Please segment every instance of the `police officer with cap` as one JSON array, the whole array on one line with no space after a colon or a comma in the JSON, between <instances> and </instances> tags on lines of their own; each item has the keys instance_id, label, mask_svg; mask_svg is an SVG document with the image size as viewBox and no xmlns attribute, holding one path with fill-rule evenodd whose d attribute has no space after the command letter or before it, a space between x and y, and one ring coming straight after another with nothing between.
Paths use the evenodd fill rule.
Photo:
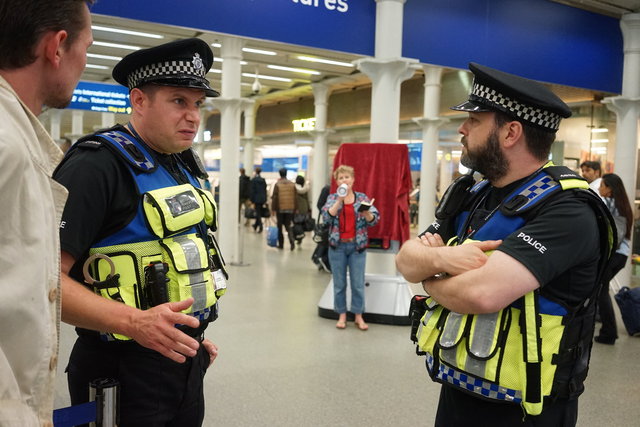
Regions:
<instances>
[{"instance_id":1,"label":"police officer with cap","mask_svg":"<svg viewBox=\"0 0 640 427\"><path fill-rule=\"evenodd\" d=\"M448 427L481 425L502 426L530 425L543 426L574 426L577 421L577 403L587 372L593 327L598 278L610 256L610 220L597 197L588 191L588 184L572 171L548 161L551 146L562 119L572 115L567 105L542 84L471 62L474 81L469 99L451 109L469 113L459 128L463 147L461 163L484 176L484 180L474 184L471 173L458 179L448 190L436 212L436 221L416 239L404 243L396 258L397 267L409 282L421 282L428 297L413 299L412 308L418 319L414 331L419 353L426 356L427 369L432 379L442 384L435 425Z\"/></svg>"},{"instance_id":2,"label":"police officer with cap","mask_svg":"<svg viewBox=\"0 0 640 427\"><path fill-rule=\"evenodd\" d=\"M89 383L98 378L116 379L120 384L120 426L178 425L200 426L204 416L203 376L218 354L217 346L204 337L204 330L217 316L217 301L225 291L227 278L222 258L212 233L217 226L216 207L209 192L201 191L198 179L206 179L206 173L191 147L200 123L200 109L207 97L218 96L205 77L213 62L213 54L206 42L192 37L137 51L123 58L113 69L113 79L129 88L132 111L129 123L112 127L81 138L68 153L54 174L54 178L69 189L69 198L62 217L61 227L63 319L77 325L78 338L71 354L67 369L72 405L87 402L89 398Z\"/></svg>"}]
</instances>

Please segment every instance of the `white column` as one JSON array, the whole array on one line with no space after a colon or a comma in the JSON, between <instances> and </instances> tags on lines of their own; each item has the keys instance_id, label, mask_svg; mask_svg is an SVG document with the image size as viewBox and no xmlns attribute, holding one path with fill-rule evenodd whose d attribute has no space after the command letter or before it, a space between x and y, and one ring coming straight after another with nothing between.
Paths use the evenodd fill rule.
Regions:
<instances>
[{"instance_id":1,"label":"white column","mask_svg":"<svg viewBox=\"0 0 640 427\"><path fill-rule=\"evenodd\" d=\"M48 112L50 120L50 134L53 140L57 142L61 139L61 120L62 110L56 109L50 109Z\"/></svg>"},{"instance_id":2,"label":"white column","mask_svg":"<svg viewBox=\"0 0 640 427\"><path fill-rule=\"evenodd\" d=\"M109 128L114 126L115 124L115 114L113 113L104 112L102 113L101 114L101 127L104 128Z\"/></svg>"},{"instance_id":3,"label":"white column","mask_svg":"<svg viewBox=\"0 0 640 427\"><path fill-rule=\"evenodd\" d=\"M219 243L227 262L237 262L239 249L238 228L239 190L239 178L240 116L242 108L242 100L240 96L241 70L242 49L244 42L239 39L225 36L222 40L221 54L222 62L222 89L221 97L213 99L213 104L221 111L221 152L219 210Z\"/></svg>"},{"instance_id":4,"label":"white column","mask_svg":"<svg viewBox=\"0 0 640 427\"><path fill-rule=\"evenodd\" d=\"M423 231L435 220L436 183L438 174L437 165L437 153L439 138L438 128L449 120L439 118L442 68L424 64L425 82L423 117L413 120L421 125L423 138L421 160L420 189L420 198L418 220L418 230Z\"/></svg>"},{"instance_id":5,"label":"white column","mask_svg":"<svg viewBox=\"0 0 640 427\"><path fill-rule=\"evenodd\" d=\"M243 146L243 164L248 176L251 176L254 169L254 153L255 131L255 120L257 105L255 100L246 100L243 110L244 118L244 138L242 138Z\"/></svg>"},{"instance_id":6,"label":"white column","mask_svg":"<svg viewBox=\"0 0 640 427\"><path fill-rule=\"evenodd\" d=\"M636 162L638 145L638 119L640 115L640 14L636 13L622 16L620 24L624 42L624 58L622 96L607 98L602 102L607 103L608 108L616 113L617 118L616 135L615 173L621 177L630 200L634 201L636 194L636 174L637 166ZM630 284L631 272L630 262L616 277L622 285Z\"/></svg>"},{"instance_id":7,"label":"white column","mask_svg":"<svg viewBox=\"0 0 640 427\"><path fill-rule=\"evenodd\" d=\"M314 96L315 116L316 120L315 125L315 130L310 133L314 135L314 143L311 186L311 201L313 216L317 218L319 214L316 203L322 189L328 182L329 171L328 162L328 146L327 139L328 131L326 127L327 120L328 100L330 93L330 87L322 83L314 83L312 86Z\"/></svg>"},{"instance_id":8,"label":"white column","mask_svg":"<svg viewBox=\"0 0 640 427\"><path fill-rule=\"evenodd\" d=\"M72 110L72 129L71 131L72 135L71 139L74 144L78 139L84 135L83 126L83 121L84 111L80 110Z\"/></svg>"}]
</instances>

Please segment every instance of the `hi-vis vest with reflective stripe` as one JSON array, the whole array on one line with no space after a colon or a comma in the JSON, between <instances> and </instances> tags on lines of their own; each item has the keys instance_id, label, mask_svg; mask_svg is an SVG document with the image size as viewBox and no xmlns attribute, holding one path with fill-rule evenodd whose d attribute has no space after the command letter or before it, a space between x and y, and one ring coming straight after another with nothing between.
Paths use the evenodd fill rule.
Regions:
<instances>
[{"instance_id":1,"label":"hi-vis vest with reflective stripe","mask_svg":"<svg viewBox=\"0 0 640 427\"><path fill-rule=\"evenodd\" d=\"M536 415L542 413L544 397L581 392L574 387L581 387L586 374L593 327L593 303L584 313L570 312L561 305L544 298L536 289L495 314L467 315L451 312L429 297L426 301L427 308L418 328L418 350L426 354L429 373L433 380L452 385L487 399L521 404L527 414ZM587 183L567 168L555 167L550 164L509 195L498 210L475 232L461 243L457 236L448 241L449 245L464 244L473 241L495 240L504 238L524 225L525 219L520 215L561 190L588 189ZM598 210L597 214L605 235L601 245L609 256L613 238L608 221L604 223ZM470 212L464 212L455 219L458 236L463 236L463 227ZM592 207L601 202L592 193L582 192ZM472 194L481 191L488 184L484 181L472 188ZM548 174L549 167L553 169L555 180ZM600 275L604 264L603 260L599 269Z\"/></svg>"},{"instance_id":2,"label":"hi-vis vest with reflective stripe","mask_svg":"<svg viewBox=\"0 0 640 427\"><path fill-rule=\"evenodd\" d=\"M199 188L199 183L185 168L179 166L190 183L179 185L171 174L161 165L156 165L154 158L142 144L124 132L113 130L91 137L110 145L125 160L134 179L141 197L135 217L122 229L94 244L89 254L106 254L115 265L115 273L119 275L118 287L96 287L95 291L104 297L122 302L130 306L144 309L149 308L145 278L145 267L156 261L168 264L167 301L174 302L193 296L194 304L183 312L203 320L208 319L217 300L226 291L224 263L211 229L217 228L217 209L211 194ZM98 281L106 281L112 269L106 260L98 258L89 266L92 277ZM114 333L110 337L125 341L131 338Z\"/></svg>"}]
</instances>

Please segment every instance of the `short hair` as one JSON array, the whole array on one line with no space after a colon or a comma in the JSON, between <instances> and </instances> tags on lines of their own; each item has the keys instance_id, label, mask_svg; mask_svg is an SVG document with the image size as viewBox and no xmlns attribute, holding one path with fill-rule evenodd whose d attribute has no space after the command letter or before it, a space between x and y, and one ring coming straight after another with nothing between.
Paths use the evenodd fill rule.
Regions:
<instances>
[{"instance_id":1,"label":"short hair","mask_svg":"<svg viewBox=\"0 0 640 427\"><path fill-rule=\"evenodd\" d=\"M244 175L246 171L245 172L245 168L239 168L239 172L243 175Z\"/></svg>"},{"instance_id":2,"label":"short hair","mask_svg":"<svg viewBox=\"0 0 640 427\"><path fill-rule=\"evenodd\" d=\"M352 176L353 177L355 177L355 172L353 167L346 165L340 165L334 170L333 174L334 180L338 178L339 174L348 174Z\"/></svg>"},{"instance_id":3,"label":"short hair","mask_svg":"<svg viewBox=\"0 0 640 427\"><path fill-rule=\"evenodd\" d=\"M534 126L526 122L499 111L495 111L494 120L497 127L500 127L507 123L514 121L521 123L528 150L537 160L544 160L549 157L551 146L555 140L555 132L548 131Z\"/></svg>"},{"instance_id":4,"label":"short hair","mask_svg":"<svg viewBox=\"0 0 640 427\"><path fill-rule=\"evenodd\" d=\"M8 70L21 68L31 64L36 60L35 49L44 34L50 31L57 31L66 30L68 34L65 44L73 43L85 24L82 11L85 4L89 6L93 4L95 0L57 0L53 2L49 0L1 0L0 5L0 64L0 69Z\"/></svg>"},{"instance_id":5,"label":"short hair","mask_svg":"<svg viewBox=\"0 0 640 427\"><path fill-rule=\"evenodd\" d=\"M594 170L595 171L601 171L601 165L599 161L585 161L580 164L580 168L587 167Z\"/></svg>"},{"instance_id":6,"label":"short hair","mask_svg":"<svg viewBox=\"0 0 640 427\"><path fill-rule=\"evenodd\" d=\"M287 169L283 167L284 168L279 169L279 173L280 177L284 178L285 176L286 178L287 173Z\"/></svg>"},{"instance_id":7,"label":"short hair","mask_svg":"<svg viewBox=\"0 0 640 427\"><path fill-rule=\"evenodd\" d=\"M301 175L298 175L295 180L295 183L301 186L304 186L305 182L305 178Z\"/></svg>"},{"instance_id":8,"label":"short hair","mask_svg":"<svg viewBox=\"0 0 640 427\"><path fill-rule=\"evenodd\" d=\"M258 166L259 167L255 167L255 172L256 174L260 174L262 172L262 168Z\"/></svg>"}]
</instances>

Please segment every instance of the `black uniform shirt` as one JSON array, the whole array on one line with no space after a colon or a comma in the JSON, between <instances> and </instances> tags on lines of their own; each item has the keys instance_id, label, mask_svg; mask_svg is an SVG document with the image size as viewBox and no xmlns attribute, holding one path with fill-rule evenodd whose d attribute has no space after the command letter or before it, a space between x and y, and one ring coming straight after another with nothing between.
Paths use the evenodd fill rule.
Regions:
<instances>
[{"instance_id":1,"label":"black uniform shirt","mask_svg":"<svg viewBox=\"0 0 640 427\"><path fill-rule=\"evenodd\" d=\"M600 252L598 228L595 213L586 203L574 197L567 191L553 196L553 200L545 204L523 227L507 236L497 250L504 252L520 262L535 276L541 285L544 296L558 302L573 306L580 304L593 293ZM491 187L470 221L472 227L499 206L501 201L524 182L525 178L502 188ZM440 227L445 242L454 235L444 231L451 227ZM436 234L436 227L432 225L426 230Z\"/></svg>"}]
</instances>

